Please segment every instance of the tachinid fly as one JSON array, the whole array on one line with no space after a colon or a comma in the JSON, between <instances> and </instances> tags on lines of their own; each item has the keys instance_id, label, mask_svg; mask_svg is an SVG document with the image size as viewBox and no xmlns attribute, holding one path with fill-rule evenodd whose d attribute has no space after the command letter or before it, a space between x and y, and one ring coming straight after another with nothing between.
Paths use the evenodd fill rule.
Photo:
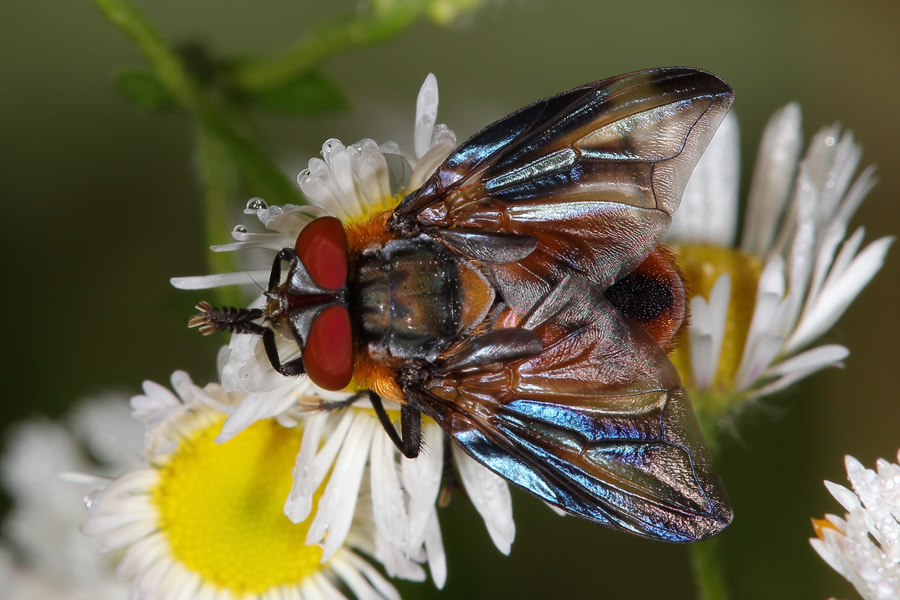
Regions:
<instances>
[{"instance_id":1,"label":"tachinid fly","mask_svg":"<svg viewBox=\"0 0 900 600\"><path fill-rule=\"evenodd\" d=\"M225 330L261 335L271 365L284 376L308 375L320 387L338 391L353 382L369 397L388 434L407 458L419 454L421 414L436 420L456 443L486 467L564 511L613 528L667 541L694 541L718 533L733 517L720 480L710 472L710 459L679 376L666 355L685 317L685 293L672 255L660 245L693 168L731 104L733 91L715 75L689 68L660 68L628 74L585 85L534 103L490 125L457 148L418 190L364 224L345 227L333 216L314 219L274 260L264 309L217 309L203 302L191 323L206 333ZM284 360L278 353L276 333L295 339L300 354ZM401 404L401 432L397 433L383 407L383 398Z\"/></svg>"}]
</instances>

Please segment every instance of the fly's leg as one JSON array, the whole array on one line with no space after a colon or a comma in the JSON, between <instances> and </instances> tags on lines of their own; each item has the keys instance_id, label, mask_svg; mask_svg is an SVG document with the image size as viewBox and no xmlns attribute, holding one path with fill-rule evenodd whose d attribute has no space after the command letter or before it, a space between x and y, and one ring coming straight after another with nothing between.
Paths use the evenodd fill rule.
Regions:
<instances>
[{"instance_id":1,"label":"fly's leg","mask_svg":"<svg viewBox=\"0 0 900 600\"><path fill-rule=\"evenodd\" d=\"M284 363L281 362L275 340L275 332L271 329L267 328L262 332L263 345L268 359L274 369L283 376L297 376L305 374L305 367L301 356L288 361Z\"/></svg>"},{"instance_id":2,"label":"fly's leg","mask_svg":"<svg viewBox=\"0 0 900 600\"><path fill-rule=\"evenodd\" d=\"M373 408L382 426L390 439L405 457L412 459L419 455L422 443L421 414L416 408L408 404L401 406L401 433L398 433L383 405L382 398L370 390L367 390Z\"/></svg>"}]
</instances>

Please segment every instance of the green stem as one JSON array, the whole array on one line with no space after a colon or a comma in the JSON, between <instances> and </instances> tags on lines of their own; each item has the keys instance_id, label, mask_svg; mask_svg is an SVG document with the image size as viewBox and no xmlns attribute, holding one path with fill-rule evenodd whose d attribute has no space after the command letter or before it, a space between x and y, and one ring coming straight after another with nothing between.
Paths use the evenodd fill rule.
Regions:
<instances>
[{"instance_id":1,"label":"green stem","mask_svg":"<svg viewBox=\"0 0 900 600\"><path fill-rule=\"evenodd\" d=\"M398 5L387 12L358 16L341 16L311 27L301 39L279 56L263 59L247 59L235 65L232 75L234 84L239 88L249 92L267 90L283 86L330 57L350 49L383 42L396 36L411 25L423 10L417 3L397 3Z\"/></svg>"},{"instance_id":2,"label":"green stem","mask_svg":"<svg viewBox=\"0 0 900 600\"><path fill-rule=\"evenodd\" d=\"M108 19L132 39L141 50L159 78L176 100L184 107L193 113L202 129L228 149L248 187L272 204L300 204L305 203L297 188L266 155L250 134L230 118L227 111L217 106L206 91L192 76L181 60L147 19L127 0L95 0L96 5L101 9Z\"/></svg>"},{"instance_id":3,"label":"green stem","mask_svg":"<svg viewBox=\"0 0 900 600\"><path fill-rule=\"evenodd\" d=\"M196 168L203 190L203 209L205 241L211 246L232 241L228 235L232 221L230 208L235 195L237 183L234 176L234 164L226 148L202 128L196 128L196 151L195 158ZM225 273L237 271L234 252L208 252L206 256L210 273ZM234 286L216 288L216 300L219 305L231 306L240 304L240 295Z\"/></svg>"},{"instance_id":4,"label":"green stem","mask_svg":"<svg viewBox=\"0 0 900 600\"><path fill-rule=\"evenodd\" d=\"M692 543L690 549L694 577L698 600L727 600L729 596L725 575L724 549L720 537L715 537L704 541ZM713 414L703 411L698 411L697 417L711 457L718 457L721 434L719 423L720 415Z\"/></svg>"},{"instance_id":5,"label":"green stem","mask_svg":"<svg viewBox=\"0 0 900 600\"><path fill-rule=\"evenodd\" d=\"M696 542L690 545L693 572L699 600L727 600L729 596L725 579L724 560L720 538L716 537L700 542Z\"/></svg>"}]
</instances>

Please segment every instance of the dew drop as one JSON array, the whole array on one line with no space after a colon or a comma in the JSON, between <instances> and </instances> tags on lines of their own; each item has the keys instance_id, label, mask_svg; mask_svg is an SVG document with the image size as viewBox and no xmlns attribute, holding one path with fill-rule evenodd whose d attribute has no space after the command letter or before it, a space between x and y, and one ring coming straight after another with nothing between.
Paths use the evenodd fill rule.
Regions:
<instances>
[{"instance_id":1,"label":"dew drop","mask_svg":"<svg viewBox=\"0 0 900 600\"><path fill-rule=\"evenodd\" d=\"M240 225L236 225L233 229L233 233L244 234L248 232L248 230L246 226L239 224Z\"/></svg>"},{"instance_id":2,"label":"dew drop","mask_svg":"<svg viewBox=\"0 0 900 600\"><path fill-rule=\"evenodd\" d=\"M248 201L246 206L247 210L255 211L259 210L263 210L269 207L263 199L258 197L254 197Z\"/></svg>"},{"instance_id":3,"label":"dew drop","mask_svg":"<svg viewBox=\"0 0 900 600\"><path fill-rule=\"evenodd\" d=\"M836 140L833 136L827 136L824 141L827 146L832 146L834 145Z\"/></svg>"},{"instance_id":4,"label":"dew drop","mask_svg":"<svg viewBox=\"0 0 900 600\"><path fill-rule=\"evenodd\" d=\"M83 501L84 505L88 510L92 509L95 505L99 497L102 492L100 490L96 490L84 496Z\"/></svg>"}]
</instances>

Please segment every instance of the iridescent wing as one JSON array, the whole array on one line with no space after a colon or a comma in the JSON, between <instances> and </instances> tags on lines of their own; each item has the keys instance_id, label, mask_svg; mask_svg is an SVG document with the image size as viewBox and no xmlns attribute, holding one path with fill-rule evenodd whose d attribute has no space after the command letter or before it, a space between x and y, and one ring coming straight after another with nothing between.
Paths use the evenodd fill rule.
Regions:
<instances>
[{"instance_id":1,"label":"iridescent wing","mask_svg":"<svg viewBox=\"0 0 900 600\"><path fill-rule=\"evenodd\" d=\"M597 287L582 279L568 277L531 311L519 328L489 332L490 356L519 356L513 360L471 359L477 338L448 353L444 365L419 390L421 410L438 421L467 453L496 473L563 510L610 527L653 538L674 541L695 541L717 533L731 521L732 513L719 478L710 473L710 459L679 376L661 348L640 326L618 314ZM524 350L530 334L540 341L537 352ZM510 349L501 347L506 339Z\"/></svg>"},{"instance_id":2,"label":"iridescent wing","mask_svg":"<svg viewBox=\"0 0 900 600\"><path fill-rule=\"evenodd\" d=\"M629 74L582 86L524 108L491 125L461 145L419 190L409 195L395 210L390 226L398 230L422 229L472 258L486 261L507 304L522 316L566 275L580 275L604 289L636 267L661 240L679 203L685 183L731 103L734 94L728 85L710 73L689 68L662 68ZM516 236L533 242L516 256L508 240Z\"/></svg>"}]
</instances>

